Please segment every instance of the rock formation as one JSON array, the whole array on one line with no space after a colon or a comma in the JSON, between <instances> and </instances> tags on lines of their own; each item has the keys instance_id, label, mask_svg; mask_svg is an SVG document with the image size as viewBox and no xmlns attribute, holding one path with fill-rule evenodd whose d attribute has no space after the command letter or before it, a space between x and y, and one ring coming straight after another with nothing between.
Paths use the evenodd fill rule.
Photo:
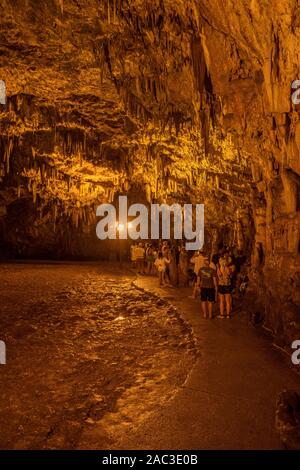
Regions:
<instances>
[{"instance_id":1,"label":"rock formation","mask_svg":"<svg viewBox=\"0 0 300 470\"><path fill-rule=\"evenodd\" d=\"M290 390L280 393L277 399L276 416L276 430L281 440L287 449L292 450L300 450L300 397L298 393Z\"/></svg>"},{"instance_id":2,"label":"rock formation","mask_svg":"<svg viewBox=\"0 0 300 470\"><path fill-rule=\"evenodd\" d=\"M295 0L279 2L256 0L245 2L238 0L87 0L1 0L0 40L0 79L5 80L8 98L6 106L0 105L0 223L2 252L21 257L44 256L56 257L96 253L95 228L95 210L100 201L113 201L118 194L128 194L135 202L138 198L150 202L201 202L205 204L208 242L221 240L236 245L251 254L251 296L264 317L265 326L271 329L278 344L289 344L300 331L300 131L299 107L291 102L291 82L299 78L300 13Z\"/></svg>"}]
</instances>

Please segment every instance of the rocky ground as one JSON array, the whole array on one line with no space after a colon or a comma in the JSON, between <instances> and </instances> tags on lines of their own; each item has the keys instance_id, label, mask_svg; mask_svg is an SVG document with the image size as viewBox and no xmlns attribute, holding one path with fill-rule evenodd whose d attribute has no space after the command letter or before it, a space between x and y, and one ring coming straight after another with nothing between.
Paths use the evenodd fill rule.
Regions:
<instances>
[{"instance_id":1,"label":"rocky ground","mask_svg":"<svg viewBox=\"0 0 300 470\"><path fill-rule=\"evenodd\" d=\"M118 446L118 442L127 432L142 424L158 407L174 395L179 385L183 384L194 363L197 353L197 347L190 328L167 301L134 286L132 274L115 267L81 264L4 264L0 269L1 314L0 319L0 339L7 343L7 365L1 366L0 427L0 449L39 449L112 448Z\"/></svg>"}]
</instances>

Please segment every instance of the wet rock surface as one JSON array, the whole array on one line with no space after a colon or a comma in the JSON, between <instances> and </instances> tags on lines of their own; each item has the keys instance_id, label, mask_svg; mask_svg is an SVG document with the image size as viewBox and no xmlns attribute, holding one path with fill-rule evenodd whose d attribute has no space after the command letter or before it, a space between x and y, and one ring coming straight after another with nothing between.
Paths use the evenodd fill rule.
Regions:
<instances>
[{"instance_id":1,"label":"wet rock surface","mask_svg":"<svg viewBox=\"0 0 300 470\"><path fill-rule=\"evenodd\" d=\"M133 203L205 203L206 242L208 251L214 251L220 242L240 249L252 260L249 275L252 290L248 301L255 299L255 310L262 322L271 332L277 345L288 349L292 341L299 337L300 283L300 105L293 101L291 84L299 78L300 13L295 1L254 0L250 2L235 0L176 0L62 0L26 1L0 0L1 15L0 30L0 79L6 80L7 104L0 109L0 258L81 259L106 259L116 250L113 243L99 243L95 236L96 208L100 202L115 202L119 193L126 194Z\"/></svg>"},{"instance_id":2,"label":"wet rock surface","mask_svg":"<svg viewBox=\"0 0 300 470\"><path fill-rule=\"evenodd\" d=\"M191 329L180 317L177 312L167 301L132 285L133 276L114 267L100 267L96 265L73 264L65 265L2 265L0 271L1 308L0 323L1 339L7 343L7 364L1 367L0 428L0 449L37 449L110 448L117 447L118 440L129 430L141 425L157 408L168 400L184 382L195 361L197 348Z\"/></svg>"}]
</instances>

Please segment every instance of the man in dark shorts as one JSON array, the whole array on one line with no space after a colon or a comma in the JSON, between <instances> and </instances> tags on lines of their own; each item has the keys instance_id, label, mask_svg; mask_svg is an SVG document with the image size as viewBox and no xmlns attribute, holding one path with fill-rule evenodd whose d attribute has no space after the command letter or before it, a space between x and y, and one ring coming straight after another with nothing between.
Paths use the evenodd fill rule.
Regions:
<instances>
[{"instance_id":1,"label":"man in dark shorts","mask_svg":"<svg viewBox=\"0 0 300 470\"><path fill-rule=\"evenodd\" d=\"M199 273L199 277L200 293L202 309L204 318L207 318L208 314L210 319L214 318L213 317L213 303L215 302L217 285L217 277L216 270L209 266L209 259L206 257L204 260L204 266L201 267Z\"/></svg>"}]
</instances>

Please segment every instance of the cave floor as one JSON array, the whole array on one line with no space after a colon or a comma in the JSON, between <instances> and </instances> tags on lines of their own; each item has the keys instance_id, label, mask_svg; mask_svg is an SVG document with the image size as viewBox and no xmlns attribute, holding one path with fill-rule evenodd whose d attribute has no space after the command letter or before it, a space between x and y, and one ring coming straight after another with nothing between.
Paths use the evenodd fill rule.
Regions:
<instances>
[{"instance_id":1,"label":"cave floor","mask_svg":"<svg viewBox=\"0 0 300 470\"><path fill-rule=\"evenodd\" d=\"M191 288L158 288L156 278L140 276L135 283L142 288L156 293L170 302L180 311L182 316L192 327L200 352L198 360L174 399L161 409L139 430L124 441L124 448L175 449L283 449L275 431L275 411L277 394L286 388L300 390L300 377L294 370L289 358L271 344L271 339L259 328L252 327L241 303L235 300L234 316L230 321L217 318L218 312L215 304L213 320L206 320L200 314L200 300L189 299Z\"/></svg>"},{"instance_id":2,"label":"cave floor","mask_svg":"<svg viewBox=\"0 0 300 470\"><path fill-rule=\"evenodd\" d=\"M0 269L0 292L1 296L0 339L6 342L8 364L0 366L1 378L0 413L0 449L118 449L280 449L281 445L275 434L274 420L276 395L285 388L300 388L300 379L294 372L291 365L260 331L247 324L240 310L231 321L215 319L211 321L200 318L200 303L188 298L191 289L157 288L157 279L145 276L136 278L130 271L111 264L83 263L25 263L21 264L1 264Z\"/></svg>"}]
</instances>

